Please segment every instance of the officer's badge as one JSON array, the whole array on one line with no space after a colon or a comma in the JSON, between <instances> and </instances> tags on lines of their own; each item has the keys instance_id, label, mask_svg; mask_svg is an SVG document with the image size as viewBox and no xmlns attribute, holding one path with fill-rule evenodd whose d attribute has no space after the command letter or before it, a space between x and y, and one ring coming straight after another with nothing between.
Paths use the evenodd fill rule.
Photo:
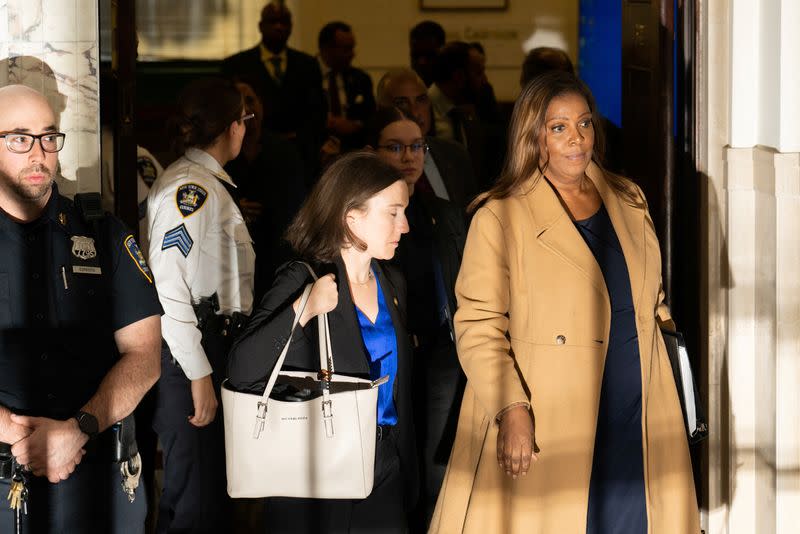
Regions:
<instances>
[{"instance_id":1,"label":"officer's badge","mask_svg":"<svg viewBox=\"0 0 800 534\"><path fill-rule=\"evenodd\" d=\"M176 204L183 217L187 217L200 210L207 198L208 194L206 190L197 184L190 183L182 185L177 189L176 198Z\"/></svg>"},{"instance_id":2,"label":"officer's badge","mask_svg":"<svg viewBox=\"0 0 800 534\"><path fill-rule=\"evenodd\" d=\"M157 177L157 170L151 158L144 156L140 156L137 160L137 166L139 175L147 185L150 188Z\"/></svg>"},{"instance_id":3,"label":"officer's badge","mask_svg":"<svg viewBox=\"0 0 800 534\"><path fill-rule=\"evenodd\" d=\"M165 233L162 244L161 250L166 250L173 247L178 249L184 257L187 257L193 246L193 240L189 234L184 224L182 224Z\"/></svg>"},{"instance_id":4,"label":"officer's badge","mask_svg":"<svg viewBox=\"0 0 800 534\"><path fill-rule=\"evenodd\" d=\"M72 249L72 254L76 257L82 260L89 260L95 258L97 254L93 238L84 236L72 236L72 240L73 244Z\"/></svg>"},{"instance_id":5,"label":"officer's badge","mask_svg":"<svg viewBox=\"0 0 800 534\"><path fill-rule=\"evenodd\" d=\"M124 245L128 253L135 263L140 271L151 284L152 282L152 273L133 235L128 235L124 241Z\"/></svg>"}]
</instances>

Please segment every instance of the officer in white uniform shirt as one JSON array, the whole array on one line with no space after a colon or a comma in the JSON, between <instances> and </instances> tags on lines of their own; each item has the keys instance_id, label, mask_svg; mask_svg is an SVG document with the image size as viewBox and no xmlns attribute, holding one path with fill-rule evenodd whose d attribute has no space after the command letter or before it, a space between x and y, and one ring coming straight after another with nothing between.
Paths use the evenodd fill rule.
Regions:
<instances>
[{"instance_id":1,"label":"officer in white uniform shirt","mask_svg":"<svg viewBox=\"0 0 800 534\"><path fill-rule=\"evenodd\" d=\"M240 93L232 83L222 79L210 78L193 82L180 94L178 115L172 124L178 151L186 151L153 184L148 197L147 214L149 258L160 300L165 311L162 321L162 333L165 343L162 353L162 368L154 425L164 452L164 486L159 506L157 532L222 532L227 529L229 500L226 493L225 465L222 416L217 414L220 383L225 373L224 362L232 340L252 308L255 255L249 233L235 199L235 185L222 167L239 154L245 130L246 113Z\"/></svg>"}]
</instances>

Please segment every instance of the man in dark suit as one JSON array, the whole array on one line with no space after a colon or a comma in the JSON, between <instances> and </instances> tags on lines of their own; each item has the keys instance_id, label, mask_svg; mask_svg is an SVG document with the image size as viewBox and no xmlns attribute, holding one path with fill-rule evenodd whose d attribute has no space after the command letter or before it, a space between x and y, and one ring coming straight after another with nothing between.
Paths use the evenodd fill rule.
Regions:
<instances>
[{"instance_id":1,"label":"man in dark suit","mask_svg":"<svg viewBox=\"0 0 800 534\"><path fill-rule=\"evenodd\" d=\"M291 251L283 238L284 233L299 209L306 195L303 173L304 167L300 153L290 142L276 134L262 129L263 106L252 88L241 82L236 85L244 97L246 110L255 115L248 125L239 156L224 166L236 185L240 207L253 240L253 245L256 253L255 274L255 301L257 302L271 286L276 268L290 259Z\"/></svg>"},{"instance_id":2,"label":"man in dark suit","mask_svg":"<svg viewBox=\"0 0 800 534\"><path fill-rule=\"evenodd\" d=\"M343 151L364 147L364 125L375 110L375 103L371 78L366 72L351 65L355 54L355 39L351 27L343 22L336 21L326 24L321 30L318 37L319 56L323 77L323 87L327 96L329 114L327 124L329 133L340 140Z\"/></svg>"},{"instance_id":3,"label":"man in dark suit","mask_svg":"<svg viewBox=\"0 0 800 534\"><path fill-rule=\"evenodd\" d=\"M395 106L409 113L420 126L430 148L425 160L423 177L437 196L450 201L463 210L478 192L474 173L469 156L463 146L453 141L430 136L432 125L432 117L431 102L428 96L424 82L415 71L407 68L389 70L379 81L377 89L377 99L380 106Z\"/></svg>"},{"instance_id":4,"label":"man in dark suit","mask_svg":"<svg viewBox=\"0 0 800 534\"><path fill-rule=\"evenodd\" d=\"M312 56L285 46L293 28L291 13L283 3L269 2L262 11L259 27L263 40L259 45L225 59L222 65L223 73L229 77L248 84L254 89L264 106L264 129L279 134L295 143L307 165L306 176L308 183L313 182L317 173L321 147L325 136L326 106L322 86L322 78L318 62Z\"/></svg>"},{"instance_id":5,"label":"man in dark suit","mask_svg":"<svg viewBox=\"0 0 800 534\"><path fill-rule=\"evenodd\" d=\"M435 21L427 20L419 23L410 30L409 37L409 41L410 61L412 69L417 72L428 88L433 83L434 73L434 64L437 53L444 46L446 38L445 32L442 26Z\"/></svg>"},{"instance_id":6,"label":"man in dark suit","mask_svg":"<svg viewBox=\"0 0 800 534\"><path fill-rule=\"evenodd\" d=\"M445 45L436 56L434 75L434 84L429 88L428 92L433 112L433 131L430 135L455 141L465 146L470 156L479 187L482 191L491 187L500 171L504 154L502 139L498 137L498 133L477 115L477 104L486 81L485 68L479 52L468 44L460 41L454 41Z\"/></svg>"}]
</instances>

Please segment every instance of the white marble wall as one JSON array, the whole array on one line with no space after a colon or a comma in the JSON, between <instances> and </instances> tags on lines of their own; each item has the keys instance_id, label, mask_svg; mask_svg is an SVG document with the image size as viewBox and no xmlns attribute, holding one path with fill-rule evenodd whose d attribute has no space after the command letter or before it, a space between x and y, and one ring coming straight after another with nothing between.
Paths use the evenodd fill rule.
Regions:
<instances>
[{"instance_id":1,"label":"white marble wall","mask_svg":"<svg viewBox=\"0 0 800 534\"><path fill-rule=\"evenodd\" d=\"M777 261L776 284L777 303L776 314L776 364L775 368L776 384L776 443L775 458L776 480L776 533L791 532L800 529L800 327L800 153L781 153L775 156L776 181Z\"/></svg>"},{"instance_id":2,"label":"white marble wall","mask_svg":"<svg viewBox=\"0 0 800 534\"><path fill-rule=\"evenodd\" d=\"M707 329L709 416L712 432L708 445L707 479L709 504L705 526L711 534L778 534L797 531L800 518L800 326L800 153L783 153L761 146L748 148L722 148L721 155L725 163L722 175L704 177L708 182L706 199L707 274L708 316Z\"/></svg>"},{"instance_id":3,"label":"white marble wall","mask_svg":"<svg viewBox=\"0 0 800 534\"><path fill-rule=\"evenodd\" d=\"M784 84L796 74L800 48L797 25L800 14L796 0L704 0L699 3L698 120L700 139L698 166L704 185L705 290L710 436L706 469L708 504L705 526L709 534L772 534L797 532L800 524L800 300L800 148L800 123L797 119L796 83L784 94ZM775 93L780 80L780 99Z\"/></svg>"},{"instance_id":4,"label":"white marble wall","mask_svg":"<svg viewBox=\"0 0 800 534\"><path fill-rule=\"evenodd\" d=\"M730 514L729 533L775 533L775 467L776 305L779 296L776 292L776 212L774 150L758 148L732 148L727 150L728 171L727 192L729 210L727 222L729 268L727 348L728 369L730 440Z\"/></svg>"},{"instance_id":5,"label":"white marble wall","mask_svg":"<svg viewBox=\"0 0 800 534\"><path fill-rule=\"evenodd\" d=\"M0 0L0 84L21 83L43 91L59 117L61 130L67 134L65 147L59 155L61 168L58 187L66 194L87 191L100 191L99 161L100 153L99 121L98 24L97 3L93 0Z\"/></svg>"}]
</instances>

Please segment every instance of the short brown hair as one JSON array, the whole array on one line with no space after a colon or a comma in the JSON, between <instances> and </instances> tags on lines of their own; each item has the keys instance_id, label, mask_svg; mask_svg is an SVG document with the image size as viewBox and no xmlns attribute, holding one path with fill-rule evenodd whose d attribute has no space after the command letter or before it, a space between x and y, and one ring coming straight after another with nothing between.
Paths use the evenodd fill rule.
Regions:
<instances>
[{"instance_id":1,"label":"short brown hair","mask_svg":"<svg viewBox=\"0 0 800 534\"><path fill-rule=\"evenodd\" d=\"M520 83L523 88L536 77L545 73L556 70L574 74L574 67L569 57L566 52L560 49L549 47L538 47L531 50L527 55L523 63Z\"/></svg>"},{"instance_id":2,"label":"short brown hair","mask_svg":"<svg viewBox=\"0 0 800 534\"><path fill-rule=\"evenodd\" d=\"M351 232L346 222L346 216L352 210L364 210L369 199L396 182L403 179L401 172L379 158L375 153L368 151L356 151L344 155L328 167L314 187L287 231L286 238L294 251L304 260L315 262L330 262L340 255L341 248L349 244L362 251L367 249L367 245Z\"/></svg>"}]
</instances>

